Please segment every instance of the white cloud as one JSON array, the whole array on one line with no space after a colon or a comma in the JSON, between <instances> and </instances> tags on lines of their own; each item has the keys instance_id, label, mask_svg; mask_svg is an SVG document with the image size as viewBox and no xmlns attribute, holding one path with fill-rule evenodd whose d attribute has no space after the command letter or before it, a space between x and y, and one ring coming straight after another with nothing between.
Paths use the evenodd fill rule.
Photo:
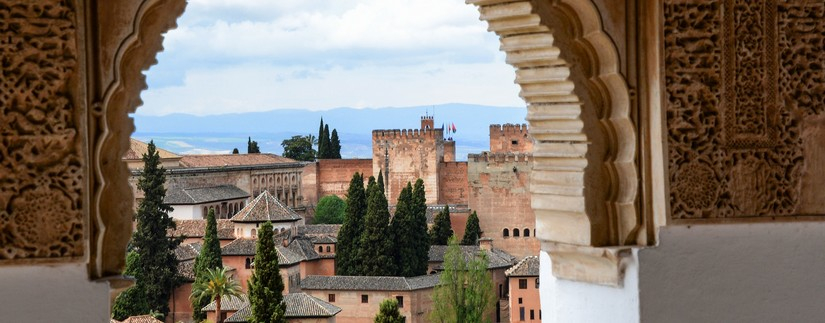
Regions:
<instances>
[{"instance_id":1,"label":"white cloud","mask_svg":"<svg viewBox=\"0 0 825 323\"><path fill-rule=\"evenodd\" d=\"M231 153L231 150L212 150L199 148L195 148L195 149L188 150L181 153L183 155L199 155L218 154L227 154Z\"/></svg>"},{"instance_id":2,"label":"white cloud","mask_svg":"<svg viewBox=\"0 0 825 323\"><path fill-rule=\"evenodd\" d=\"M523 105L513 84L514 74L498 50L498 37L486 31L486 23L480 22L476 8L461 1L427 0L191 0L178 28L169 32L164 42L165 51L158 56L159 64L146 73L150 89L143 93L144 105L137 113L155 115L175 112L209 114L291 108L324 109L345 106L362 107L423 105L452 102L515 106Z\"/></svg>"},{"instance_id":3,"label":"white cloud","mask_svg":"<svg viewBox=\"0 0 825 323\"><path fill-rule=\"evenodd\" d=\"M166 144L169 145L178 147L183 148L190 148L195 147L190 144L183 141L173 140L169 140L171 141L167 141Z\"/></svg>"}]
</instances>

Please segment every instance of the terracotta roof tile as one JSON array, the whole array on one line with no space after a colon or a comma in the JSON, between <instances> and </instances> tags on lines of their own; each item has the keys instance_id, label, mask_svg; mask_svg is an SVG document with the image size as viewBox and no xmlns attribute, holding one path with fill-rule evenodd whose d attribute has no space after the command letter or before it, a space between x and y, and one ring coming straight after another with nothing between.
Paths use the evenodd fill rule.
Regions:
<instances>
[{"instance_id":1,"label":"terracotta roof tile","mask_svg":"<svg viewBox=\"0 0 825 323\"><path fill-rule=\"evenodd\" d=\"M123 321L121 322L124 323L163 323L163 321L161 321L149 315L143 315L139 316L134 316L130 317Z\"/></svg>"},{"instance_id":2,"label":"terracotta roof tile","mask_svg":"<svg viewBox=\"0 0 825 323\"><path fill-rule=\"evenodd\" d=\"M197 257L201 249L202 245L200 242L193 242L195 243L183 244L180 245L175 249L175 253L177 260L182 261L189 260L193 259Z\"/></svg>"},{"instance_id":3,"label":"terracotta roof tile","mask_svg":"<svg viewBox=\"0 0 825 323\"><path fill-rule=\"evenodd\" d=\"M142 156L147 153L148 149L148 144L144 142L135 139L130 137L130 148L123 157L123 159L128 160L138 160L142 159ZM171 152L167 150L156 147L159 157L162 159L181 158L181 156Z\"/></svg>"},{"instance_id":4,"label":"terracotta roof tile","mask_svg":"<svg viewBox=\"0 0 825 323\"><path fill-rule=\"evenodd\" d=\"M221 299L221 311L236 311L240 310L245 307L249 306L249 302L248 298L246 294L241 294L240 297L231 296L227 297ZM201 311L210 311L214 312L216 308L216 302L212 300L212 302L202 308Z\"/></svg>"},{"instance_id":5,"label":"terracotta roof tile","mask_svg":"<svg viewBox=\"0 0 825 323\"><path fill-rule=\"evenodd\" d=\"M389 291L403 291L432 288L438 284L440 275L423 275L425 276L409 277L365 276L309 276L301 281L301 288L307 290L366 290Z\"/></svg>"},{"instance_id":6,"label":"terracotta roof tile","mask_svg":"<svg viewBox=\"0 0 825 323\"><path fill-rule=\"evenodd\" d=\"M505 272L506 276L516 277L535 276L539 276L540 272L540 262L538 256L530 256L526 257Z\"/></svg>"},{"instance_id":7,"label":"terracotta roof tile","mask_svg":"<svg viewBox=\"0 0 825 323\"><path fill-rule=\"evenodd\" d=\"M264 222L268 221L275 222L293 222L298 221L302 218L298 214L278 200L267 191L264 191L231 218L235 222Z\"/></svg>"},{"instance_id":8,"label":"terracotta roof tile","mask_svg":"<svg viewBox=\"0 0 825 323\"><path fill-rule=\"evenodd\" d=\"M488 269L500 268L512 266L515 262L516 258L504 251L499 249L494 248L486 253L488 260ZM444 245L432 245L428 253L429 262L443 263L446 252L448 246ZM469 261L473 257L478 254L482 249L478 246L459 246L465 261ZM435 269L442 269L440 263Z\"/></svg>"},{"instance_id":9,"label":"terracotta roof tile","mask_svg":"<svg viewBox=\"0 0 825 323\"><path fill-rule=\"evenodd\" d=\"M282 246L280 243L276 243L276 249L278 256L279 265L291 265L299 263L302 261L320 258L309 241L305 242L298 242L295 240L286 247ZM255 255L257 239L247 238L238 238L221 248L222 255L253 256ZM310 247L305 246L308 242Z\"/></svg>"},{"instance_id":10,"label":"terracotta roof tile","mask_svg":"<svg viewBox=\"0 0 825 323\"><path fill-rule=\"evenodd\" d=\"M202 155L185 155L181 160L181 167L211 167L234 166L259 165L283 163L295 162L295 160L277 155L273 154L261 153L263 154L224 154Z\"/></svg>"},{"instance_id":11,"label":"terracotta roof tile","mask_svg":"<svg viewBox=\"0 0 825 323\"><path fill-rule=\"evenodd\" d=\"M284 302L286 306L285 317L293 319L302 318L315 318L332 317L341 311L342 309L327 302L310 295L303 293L291 293L284 296ZM229 323L242 322L247 322L251 316L251 308L248 304L223 321Z\"/></svg>"},{"instance_id":12,"label":"terracotta roof tile","mask_svg":"<svg viewBox=\"0 0 825 323\"><path fill-rule=\"evenodd\" d=\"M168 231L168 236L182 236L188 238L202 238L205 233L206 224L206 220L200 219L198 220L175 220L176 228L177 229ZM226 219L217 219L218 237L221 240L230 240L235 239L235 227L233 221Z\"/></svg>"},{"instance_id":13,"label":"terracotta roof tile","mask_svg":"<svg viewBox=\"0 0 825 323\"><path fill-rule=\"evenodd\" d=\"M195 282L194 264L195 260L193 259L189 259L191 260L179 261L177 266L178 274L188 282Z\"/></svg>"},{"instance_id":14,"label":"terracotta roof tile","mask_svg":"<svg viewBox=\"0 0 825 323\"><path fill-rule=\"evenodd\" d=\"M196 188L173 188L168 190L164 200L164 204L175 205L183 205L200 204L219 201L232 200L248 198L250 194L239 188L233 185L221 185L219 186Z\"/></svg>"}]
</instances>

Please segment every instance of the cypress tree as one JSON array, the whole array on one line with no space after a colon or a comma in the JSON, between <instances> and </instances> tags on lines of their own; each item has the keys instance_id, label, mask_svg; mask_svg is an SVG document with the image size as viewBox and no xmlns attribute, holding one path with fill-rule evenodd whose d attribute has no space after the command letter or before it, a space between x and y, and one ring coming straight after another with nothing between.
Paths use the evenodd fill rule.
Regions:
<instances>
[{"instance_id":1,"label":"cypress tree","mask_svg":"<svg viewBox=\"0 0 825 323\"><path fill-rule=\"evenodd\" d=\"M323 118L321 118L319 129L318 139L318 144L317 159L323 159L324 157L325 148L326 144L324 138L324 127Z\"/></svg>"},{"instance_id":2,"label":"cypress tree","mask_svg":"<svg viewBox=\"0 0 825 323\"><path fill-rule=\"evenodd\" d=\"M353 275L357 273L356 270L357 264L354 260L357 250L359 250L359 241L363 227L363 220L367 204L362 175L356 172L351 180L347 195L347 202L343 224L337 237L335 265L335 269L336 275Z\"/></svg>"},{"instance_id":3,"label":"cypress tree","mask_svg":"<svg viewBox=\"0 0 825 323\"><path fill-rule=\"evenodd\" d=\"M364 218L364 228L360 238L360 248L357 254L356 260L359 263L360 271L359 275L366 276L391 276L395 275L394 260L393 254L394 240L390 235L388 201L376 183L372 182L367 189L368 201L366 214Z\"/></svg>"},{"instance_id":4,"label":"cypress tree","mask_svg":"<svg viewBox=\"0 0 825 323\"><path fill-rule=\"evenodd\" d=\"M386 193L385 188L385 186L383 174L383 170L379 170L379 174L377 180L377 184L382 193Z\"/></svg>"},{"instance_id":5,"label":"cypress tree","mask_svg":"<svg viewBox=\"0 0 825 323\"><path fill-rule=\"evenodd\" d=\"M333 129L331 135L330 143L331 157L329 158L340 159L341 159L341 146L337 131L336 129Z\"/></svg>"},{"instance_id":6,"label":"cypress tree","mask_svg":"<svg viewBox=\"0 0 825 323\"><path fill-rule=\"evenodd\" d=\"M250 136L248 139L248 146L247 153L249 154L256 153L260 153L260 150L257 141L252 141Z\"/></svg>"},{"instance_id":7,"label":"cypress tree","mask_svg":"<svg viewBox=\"0 0 825 323\"><path fill-rule=\"evenodd\" d=\"M405 316L401 315L398 308L398 301L392 298L388 298L380 303L379 312L374 318L373 323L402 323L406 322Z\"/></svg>"},{"instance_id":8,"label":"cypress tree","mask_svg":"<svg viewBox=\"0 0 825 323\"><path fill-rule=\"evenodd\" d=\"M446 245L449 239L453 234L451 226L451 222L449 210L449 206L445 205L444 209L436 215L434 220L434 224L430 232L430 240L432 245Z\"/></svg>"},{"instance_id":9,"label":"cypress tree","mask_svg":"<svg viewBox=\"0 0 825 323\"><path fill-rule=\"evenodd\" d=\"M284 284L279 269L278 255L273 236L273 228L271 222L268 221L261 226L256 247L256 254L254 260L255 269L248 283L249 289L249 298L252 314L248 321L252 323L262 323L266 322L281 323L285 323L285 305L283 302L283 296Z\"/></svg>"},{"instance_id":10,"label":"cypress tree","mask_svg":"<svg viewBox=\"0 0 825 323\"><path fill-rule=\"evenodd\" d=\"M481 232L479 224L479 220L476 211L473 211L468 218L465 228L465 232L462 240L460 245L477 245L480 237Z\"/></svg>"},{"instance_id":11,"label":"cypress tree","mask_svg":"<svg viewBox=\"0 0 825 323\"><path fill-rule=\"evenodd\" d=\"M223 268L221 254L221 250L217 233L217 226L214 209L210 208L207 215L205 232L203 241L203 245L199 254L195 260L194 268L195 278L195 284L203 283L207 280L208 270L213 270ZM204 297L199 299L195 298L192 299L193 313L193 319L198 322L206 319L206 313L200 309L209 304L210 300Z\"/></svg>"},{"instance_id":12,"label":"cypress tree","mask_svg":"<svg viewBox=\"0 0 825 323\"><path fill-rule=\"evenodd\" d=\"M324 146L324 150L322 154L323 158L328 159L334 158L333 157L330 136L330 134L328 124L325 124L324 127L323 132Z\"/></svg>"},{"instance_id":13,"label":"cypress tree","mask_svg":"<svg viewBox=\"0 0 825 323\"><path fill-rule=\"evenodd\" d=\"M419 179L416 182L412 191L412 196L410 206L410 232L409 241L414 248L412 248L412 255L410 258L415 260L407 264L409 270L405 276L417 276L427 274L427 270L429 258L430 240L428 233L426 197L423 180Z\"/></svg>"},{"instance_id":14,"label":"cypress tree","mask_svg":"<svg viewBox=\"0 0 825 323\"><path fill-rule=\"evenodd\" d=\"M135 272L135 278L143 286L147 303L150 309L160 313L165 317L169 311L169 298L173 290L180 282L177 272L177 260L174 252L180 243L182 238L173 238L167 237L167 230L175 228L175 223L167 213L173 209L169 206L162 203L166 192L164 187L165 179L165 170L160 165L160 158L152 140L148 145L147 153L143 156L144 168L139 178L137 188L144 192L144 198L139 205L136 217L137 225L132 242L134 249L140 256L139 266Z\"/></svg>"},{"instance_id":15,"label":"cypress tree","mask_svg":"<svg viewBox=\"0 0 825 323\"><path fill-rule=\"evenodd\" d=\"M408 182L407 186L401 190L396 204L395 211L391 224L392 237L397 241L394 254L396 267L397 270L395 276L404 276L406 277L417 276L417 273L413 272L417 260L415 251L416 245L415 237L413 233L414 228L412 224L412 205L413 201L412 197L412 185Z\"/></svg>"},{"instance_id":16,"label":"cypress tree","mask_svg":"<svg viewBox=\"0 0 825 323\"><path fill-rule=\"evenodd\" d=\"M131 316L137 316L147 314L151 311L146 300L145 290L141 281L137 281L135 285L125 290L115 299L115 303L112 309L112 317L116 320L121 321ZM130 251L127 255L124 275L129 276L134 276L139 267L140 257L138 253L134 251Z\"/></svg>"}]
</instances>

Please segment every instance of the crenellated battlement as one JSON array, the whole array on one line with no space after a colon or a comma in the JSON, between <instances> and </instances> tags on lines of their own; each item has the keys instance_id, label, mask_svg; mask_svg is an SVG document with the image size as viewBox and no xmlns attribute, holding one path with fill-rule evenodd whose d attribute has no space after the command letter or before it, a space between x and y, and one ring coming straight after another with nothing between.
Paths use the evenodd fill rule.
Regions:
<instances>
[{"instance_id":1,"label":"crenellated battlement","mask_svg":"<svg viewBox=\"0 0 825 323\"><path fill-rule=\"evenodd\" d=\"M372 136L373 140L405 139L439 139L443 138L443 129L431 129L396 129L374 130L372 132Z\"/></svg>"},{"instance_id":2,"label":"crenellated battlement","mask_svg":"<svg viewBox=\"0 0 825 323\"><path fill-rule=\"evenodd\" d=\"M458 162L452 161L454 162L442 162L441 165L444 169L466 169L467 162Z\"/></svg>"},{"instance_id":3,"label":"crenellated battlement","mask_svg":"<svg viewBox=\"0 0 825 323\"><path fill-rule=\"evenodd\" d=\"M502 152L498 153L492 152L483 152L479 154L468 154L468 162L482 162L498 164L509 163L522 163L526 164L532 161L532 153L508 152L506 153Z\"/></svg>"},{"instance_id":4,"label":"crenellated battlement","mask_svg":"<svg viewBox=\"0 0 825 323\"><path fill-rule=\"evenodd\" d=\"M498 124L491 124L490 127L490 135L493 136L495 135L500 136L506 136L517 135L522 136L528 134L528 124L506 124L502 125Z\"/></svg>"}]
</instances>

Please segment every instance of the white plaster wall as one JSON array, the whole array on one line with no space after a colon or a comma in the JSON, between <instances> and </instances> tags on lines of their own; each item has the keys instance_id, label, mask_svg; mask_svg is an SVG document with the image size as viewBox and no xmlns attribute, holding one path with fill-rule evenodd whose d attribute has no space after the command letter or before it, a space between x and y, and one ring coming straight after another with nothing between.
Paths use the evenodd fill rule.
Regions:
<instances>
[{"instance_id":1,"label":"white plaster wall","mask_svg":"<svg viewBox=\"0 0 825 323\"><path fill-rule=\"evenodd\" d=\"M661 228L659 247L645 249L639 252L640 270L639 278L641 318L644 322L825 322L825 250L825 222L797 222L793 223L778 223L680 226Z\"/></svg>"},{"instance_id":2,"label":"white plaster wall","mask_svg":"<svg viewBox=\"0 0 825 323\"><path fill-rule=\"evenodd\" d=\"M109 292L109 283L100 283L90 282L87 277L87 272L84 264L64 264L62 265L8 266L0 267L0 321L5 322L109 322L110 313Z\"/></svg>"},{"instance_id":3,"label":"white plaster wall","mask_svg":"<svg viewBox=\"0 0 825 323\"><path fill-rule=\"evenodd\" d=\"M624 286L619 288L596 285L558 279L552 275L552 262L547 252L540 252L540 292L542 312L542 322L575 322L579 323L596 322L639 322L638 263L638 250L634 249L631 257L627 261Z\"/></svg>"},{"instance_id":4,"label":"white plaster wall","mask_svg":"<svg viewBox=\"0 0 825 323\"><path fill-rule=\"evenodd\" d=\"M185 205L173 205L173 211L168 214L174 219L182 220L205 219L202 216L202 211L201 206Z\"/></svg>"}]
</instances>

